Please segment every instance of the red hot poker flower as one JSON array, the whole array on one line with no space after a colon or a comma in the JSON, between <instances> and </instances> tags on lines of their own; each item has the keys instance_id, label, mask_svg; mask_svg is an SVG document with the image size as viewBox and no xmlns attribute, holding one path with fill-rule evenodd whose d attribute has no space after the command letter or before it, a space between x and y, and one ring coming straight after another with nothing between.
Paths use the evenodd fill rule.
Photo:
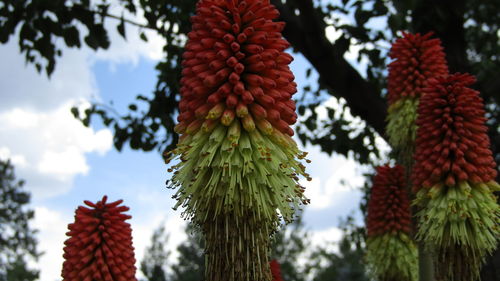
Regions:
<instances>
[{"instance_id":1,"label":"red hot poker flower","mask_svg":"<svg viewBox=\"0 0 500 281\"><path fill-rule=\"evenodd\" d=\"M197 14L191 18L192 24L192 31L188 33L188 40L182 63L183 67L181 83L181 100L179 104L180 113L178 117L179 124L175 127L179 134L194 134L201 128L210 132L219 122L228 127L235 120L240 119L244 129L249 132L257 129L265 134L271 134L274 128L283 134L293 135L293 130L289 127L296 122L295 105L291 97L297 91L294 77L288 65L294 58L284 51L290 44L280 36L285 23L271 21L278 17L279 13L268 1L247 0L243 1L200 0L197 5Z\"/></svg>"},{"instance_id":2,"label":"red hot poker flower","mask_svg":"<svg viewBox=\"0 0 500 281\"><path fill-rule=\"evenodd\" d=\"M424 89L424 93L418 111L419 117L417 121L418 128L416 141L415 164L413 171L413 185L417 191L422 187L429 188L439 183L444 183L448 186L453 186L461 182L467 181L471 183L486 183L494 180L497 173L495 169L496 165L493 159L487 132L485 113L482 100L478 92L467 87L475 82L475 78L468 74L455 74L440 77L429 82L429 87Z\"/></svg>"},{"instance_id":3,"label":"red hot poker flower","mask_svg":"<svg viewBox=\"0 0 500 281\"><path fill-rule=\"evenodd\" d=\"M422 96L418 110L415 162L412 173L414 189L416 193L415 204L422 208L417 214L419 221L419 228L416 237L435 250L436 274L437 279L462 281L478 280L481 266L486 255L495 250L500 236L498 221L500 210L493 192L500 189L499 185L494 180L497 174L496 165L493 159L487 132L485 113L482 100L477 92L467 87L476 81L470 74L456 74L439 77L430 81Z\"/></svg>"},{"instance_id":4,"label":"red hot poker flower","mask_svg":"<svg viewBox=\"0 0 500 281\"><path fill-rule=\"evenodd\" d=\"M272 281L283 281L282 277L281 276L281 272L280 265L278 261L274 259L270 263L271 272L273 277Z\"/></svg>"},{"instance_id":5,"label":"red hot poker flower","mask_svg":"<svg viewBox=\"0 0 500 281\"><path fill-rule=\"evenodd\" d=\"M301 161L307 154L300 152L291 136L294 132L289 126L296 122L295 105L291 97L297 90L289 65L293 58L283 51L290 45L282 38L283 22L274 22L280 12L267 0L200 0L196 7L196 14L191 18L192 26L183 56L178 124L174 129L181 135L176 149L165 155L167 164L173 160L177 163L169 169L174 172L168 187L179 188L173 198L178 199L174 208L184 207L183 216L199 226L205 236L206 254L205 280L242 280L267 281L272 278L268 263L270 238L282 220L290 222L301 205L309 203L303 188L298 182L300 175L310 179Z\"/></svg>"},{"instance_id":6,"label":"red hot poker flower","mask_svg":"<svg viewBox=\"0 0 500 281\"><path fill-rule=\"evenodd\" d=\"M440 75L446 75L448 70L444 52L439 39L429 39L433 34L430 32L424 35L407 33L403 33L403 38L398 39L392 46L389 55L392 58L396 60L389 64L388 89L388 103L391 105L398 100L405 97L419 97L422 93L422 88L426 86L426 81L430 78Z\"/></svg>"},{"instance_id":7,"label":"red hot poker flower","mask_svg":"<svg viewBox=\"0 0 500 281\"><path fill-rule=\"evenodd\" d=\"M70 231L65 234L71 237L65 241L64 254L65 261L63 265L62 276L64 281L91 281L95 280L110 281L136 281L135 274L136 270L135 266L134 249L132 246L132 240L130 224L124 221L132 217L122 213L130 209L125 206L118 206L122 203L122 199L111 203L107 203L107 196L104 196L101 201L94 203L87 201L83 201L88 207L79 206L76 211L74 223L67 225Z\"/></svg>"},{"instance_id":8,"label":"red hot poker flower","mask_svg":"<svg viewBox=\"0 0 500 281\"><path fill-rule=\"evenodd\" d=\"M376 176L374 177L370 200L368 205L367 232L368 237L382 235L388 233L394 233L402 232L409 235L411 226L410 215L410 210L409 201L405 187L404 170L402 166L398 165L392 168L387 165L378 167Z\"/></svg>"},{"instance_id":9,"label":"red hot poker flower","mask_svg":"<svg viewBox=\"0 0 500 281\"><path fill-rule=\"evenodd\" d=\"M368 270L379 280L390 280L413 281L417 280L417 250L415 245L409 236L411 224L410 219L410 210L409 201L405 185L404 168L399 165L392 168L387 165L376 168L377 172L373 180L373 185L368 206L366 252L366 259L368 266Z\"/></svg>"},{"instance_id":10,"label":"red hot poker flower","mask_svg":"<svg viewBox=\"0 0 500 281\"><path fill-rule=\"evenodd\" d=\"M389 54L391 58L395 59L388 67L389 71L388 80L388 110L386 131L390 142L398 158L399 162L406 166L411 166L413 161L413 155L416 130L415 121L417 117L417 110L419 99L422 94L422 90L427 84L429 79L441 75L446 75L448 72L444 53L439 39L430 39L431 33L424 35L407 33L403 33L403 37L395 41L392 46Z\"/></svg>"}]
</instances>

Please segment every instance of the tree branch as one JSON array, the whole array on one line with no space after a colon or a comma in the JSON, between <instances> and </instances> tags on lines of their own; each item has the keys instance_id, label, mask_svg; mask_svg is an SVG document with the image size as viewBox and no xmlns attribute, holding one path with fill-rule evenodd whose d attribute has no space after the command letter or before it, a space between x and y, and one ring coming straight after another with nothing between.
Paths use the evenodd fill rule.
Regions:
<instances>
[{"instance_id":1,"label":"tree branch","mask_svg":"<svg viewBox=\"0 0 500 281\"><path fill-rule=\"evenodd\" d=\"M287 23L283 32L286 39L291 43L293 47L304 55L315 68L319 74L321 80L329 89L330 94L336 97L341 97L345 99L353 115L362 118L369 125L375 129L381 136L385 136L385 120L387 107L385 102L381 97L375 86L366 81L343 57L345 48L339 44L331 44L326 37L324 30L325 25L321 23L320 18L313 6L312 1L307 1L301 0L297 2L300 12L300 16L296 16L289 8L278 0L271 0L272 4L277 7L280 13L280 19Z\"/></svg>"},{"instance_id":2,"label":"tree branch","mask_svg":"<svg viewBox=\"0 0 500 281\"><path fill-rule=\"evenodd\" d=\"M150 29L155 31L159 31L157 28L149 26L149 25L142 24L129 19L120 17L106 12L106 13L103 14L103 16L110 18L116 19L124 22L141 28ZM99 14L99 12L95 12L94 10L94 12Z\"/></svg>"}]
</instances>

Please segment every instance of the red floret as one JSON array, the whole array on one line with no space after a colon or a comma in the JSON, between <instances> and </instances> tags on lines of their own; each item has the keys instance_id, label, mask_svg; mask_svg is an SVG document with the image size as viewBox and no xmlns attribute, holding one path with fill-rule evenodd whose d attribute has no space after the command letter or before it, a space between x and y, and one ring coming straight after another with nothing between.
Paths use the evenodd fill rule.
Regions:
<instances>
[{"instance_id":1,"label":"red floret","mask_svg":"<svg viewBox=\"0 0 500 281\"><path fill-rule=\"evenodd\" d=\"M63 281L91 281L95 280L110 281L136 281L135 274L136 270L135 266L134 249L132 246L132 240L130 224L124 221L132 217L122 213L130 209L125 206L118 206L123 202L121 200L110 203L106 203L108 197L104 196L102 200L95 203L87 201L84 202L88 207L79 206L76 211L74 223L68 225L69 231L65 234L70 237L65 241L64 254L64 262L62 272Z\"/></svg>"},{"instance_id":2,"label":"red floret","mask_svg":"<svg viewBox=\"0 0 500 281\"><path fill-rule=\"evenodd\" d=\"M448 70L444 52L439 39L429 39L433 33L428 33L424 35L407 33L403 33L403 37L395 41L392 46L389 55L394 61L388 65L389 70L388 81L388 101L389 105L404 97L419 97L422 93L422 88L426 86L428 79L436 76L448 74Z\"/></svg>"},{"instance_id":3,"label":"red floret","mask_svg":"<svg viewBox=\"0 0 500 281\"><path fill-rule=\"evenodd\" d=\"M418 128L416 141L415 164L412 174L415 191L423 187L428 188L438 183L442 183L448 186L453 186L460 182L465 181L473 183L489 182L495 179L497 173L495 169L496 165L493 158L487 133L486 121L483 102L478 92L468 87L475 82L475 78L468 74L454 74L431 80L428 87L424 89L424 94L420 101L417 123Z\"/></svg>"},{"instance_id":4,"label":"red floret","mask_svg":"<svg viewBox=\"0 0 500 281\"><path fill-rule=\"evenodd\" d=\"M246 122L264 119L277 130L292 136L294 131L289 127L296 122L295 104L290 98L297 90L293 75L288 65L294 58L283 51L290 46L288 42L282 38L283 22L272 22L280 14L268 1L254 0L236 1L202 0L197 3L195 16L191 17L192 31L188 33L188 40L182 62L181 99L179 106L180 112L176 129L178 133L193 133L202 127L202 122L210 122L210 119L218 120L222 115L209 113L214 107L220 108L229 116L247 119ZM248 109L254 105L260 105L257 112ZM233 119L220 120L227 126ZM252 120L248 120L247 113ZM239 114L234 114L238 110Z\"/></svg>"},{"instance_id":5,"label":"red floret","mask_svg":"<svg viewBox=\"0 0 500 281\"><path fill-rule=\"evenodd\" d=\"M368 206L367 227L367 233L368 237L392 233L394 234L400 232L409 234L411 228L409 200L405 186L404 168L398 165L392 168L387 165L377 167L375 176L373 180L373 185Z\"/></svg>"}]
</instances>

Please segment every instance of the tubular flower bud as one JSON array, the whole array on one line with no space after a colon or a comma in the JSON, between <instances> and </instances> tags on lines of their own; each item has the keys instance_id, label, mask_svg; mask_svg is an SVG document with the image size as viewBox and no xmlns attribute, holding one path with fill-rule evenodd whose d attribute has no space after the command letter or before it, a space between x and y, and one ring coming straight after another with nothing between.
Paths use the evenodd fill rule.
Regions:
<instances>
[{"instance_id":1,"label":"tubular flower bud","mask_svg":"<svg viewBox=\"0 0 500 281\"><path fill-rule=\"evenodd\" d=\"M431 247L437 248L438 277L448 280L475 280L479 278L479 269L486 255L495 249L500 235L499 225L500 209L492 192L500 188L494 180L496 176L495 163L491 153L482 100L478 92L467 87L476 81L473 76L466 74L454 74L430 80L428 86L424 91L418 110L415 162L412 173L414 189L417 193L415 202L423 209L417 214L419 221L419 231L416 237Z\"/></svg>"},{"instance_id":2,"label":"tubular flower bud","mask_svg":"<svg viewBox=\"0 0 500 281\"><path fill-rule=\"evenodd\" d=\"M403 164L409 166L411 163L411 155L413 154L416 129L415 121L419 98L422 94L422 90L427 84L429 79L442 75L446 75L448 71L444 53L439 39L429 39L432 33L428 33L424 35L417 34L403 33L403 37L394 42L390 51L389 55L394 61L388 65L389 72L388 79L388 100L387 133L389 141L395 150Z\"/></svg>"},{"instance_id":3,"label":"tubular flower bud","mask_svg":"<svg viewBox=\"0 0 500 281\"><path fill-rule=\"evenodd\" d=\"M392 168L386 165L377 168L377 173L373 180L373 185L368 206L367 227L367 261L372 272L378 280L392 280L413 281L417 280L417 249L410 237L411 222L409 201L405 185L404 168L398 165Z\"/></svg>"},{"instance_id":4,"label":"tubular flower bud","mask_svg":"<svg viewBox=\"0 0 500 281\"><path fill-rule=\"evenodd\" d=\"M175 172L169 186L178 190L174 197L179 201L174 208L184 207L183 216L193 221L203 232L206 244L206 265L205 279L235 281L243 280L262 281L272 280L268 264L269 239L280 223L280 216L287 222L291 221L297 208L308 202L298 181L300 174L309 179L301 162L305 157L292 139L293 131L290 126L296 121L295 105L290 97L297 91L289 65L293 57L283 52L289 46L280 34L285 24L273 21L280 13L266 0L200 0L196 7L196 13L191 19L193 29L189 34L182 65L180 112L176 131L182 135L176 149L166 155L167 163L173 160Z\"/></svg>"},{"instance_id":5,"label":"tubular flower bud","mask_svg":"<svg viewBox=\"0 0 500 281\"><path fill-rule=\"evenodd\" d=\"M272 275L272 281L283 281L282 277L281 276L281 270L280 265L278 261L274 259L270 263L270 267Z\"/></svg>"},{"instance_id":6,"label":"tubular flower bud","mask_svg":"<svg viewBox=\"0 0 500 281\"><path fill-rule=\"evenodd\" d=\"M136 280L135 275L136 270L135 266L134 249L132 246L132 240L130 224L124 221L132 217L122 213L130 209L125 206L118 206L122 203L122 199L111 203L107 203L107 196L104 196L101 201L94 203L87 201L83 201L88 207L80 206L76 209L75 222L68 225L69 232L65 234L70 237L65 241L64 254L63 256L65 260L63 264L62 275L63 281L75 280L79 281L90 280L104 280L109 281Z\"/></svg>"}]
</instances>

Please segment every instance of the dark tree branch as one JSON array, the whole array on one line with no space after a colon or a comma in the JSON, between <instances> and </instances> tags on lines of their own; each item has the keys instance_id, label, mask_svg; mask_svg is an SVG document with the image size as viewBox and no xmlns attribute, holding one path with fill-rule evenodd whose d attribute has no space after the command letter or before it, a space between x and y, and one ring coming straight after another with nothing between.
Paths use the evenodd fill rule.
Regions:
<instances>
[{"instance_id":1,"label":"dark tree branch","mask_svg":"<svg viewBox=\"0 0 500 281\"><path fill-rule=\"evenodd\" d=\"M416 1L416 5L413 11L413 19L419 19L412 21L414 31L419 32L424 34L431 31L435 33L435 37L441 39L446 54L446 58L449 66L450 73L461 72L470 72L470 66L468 62L466 50L467 46L465 38L464 18L465 10L465 0L443 0L439 1L427 0Z\"/></svg>"},{"instance_id":2,"label":"dark tree branch","mask_svg":"<svg viewBox=\"0 0 500 281\"><path fill-rule=\"evenodd\" d=\"M276 6L280 13L280 19L286 22L286 26L283 32L286 39L291 43L294 48L305 56L318 72L321 80L327 87L332 95L336 97L341 97L345 99L353 115L358 116L364 120L382 136L384 136L386 111L386 103L381 97L375 86L366 81L353 66L346 61L343 56L346 50L341 44L333 44L327 40L324 30L326 25L321 22L320 18L313 6L312 1L296 1L301 14L297 17L289 8L278 0L271 0L272 4Z\"/></svg>"}]
</instances>

